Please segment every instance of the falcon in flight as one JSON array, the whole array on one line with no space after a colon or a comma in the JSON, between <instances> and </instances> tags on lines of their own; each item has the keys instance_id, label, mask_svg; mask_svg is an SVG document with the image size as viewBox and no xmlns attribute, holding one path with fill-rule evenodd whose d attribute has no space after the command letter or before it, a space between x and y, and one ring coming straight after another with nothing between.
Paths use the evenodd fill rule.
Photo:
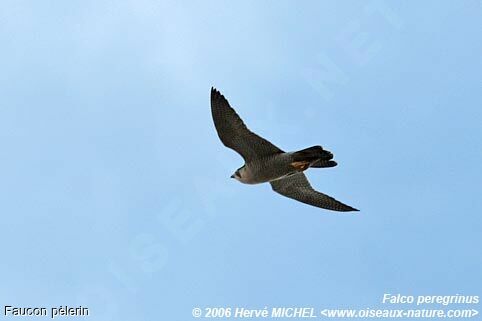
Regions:
<instances>
[{"instance_id":1,"label":"falcon in flight","mask_svg":"<svg viewBox=\"0 0 482 321\"><path fill-rule=\"evenodd\" d=\"M263 138L250 131L222 94L216 88L211 88L211 109L214 122L218 135L224 145L239 153L246 163L230 177L246 184L256 184L269 182L274 191L282 195L313 206L330 210L345 212L358 210L313 189L303 172L309 168L320 168L333 167L338 164L333 160L333 154L320 146L316 146L293 152L285 152Z\"/></svg>"}]
</instances>

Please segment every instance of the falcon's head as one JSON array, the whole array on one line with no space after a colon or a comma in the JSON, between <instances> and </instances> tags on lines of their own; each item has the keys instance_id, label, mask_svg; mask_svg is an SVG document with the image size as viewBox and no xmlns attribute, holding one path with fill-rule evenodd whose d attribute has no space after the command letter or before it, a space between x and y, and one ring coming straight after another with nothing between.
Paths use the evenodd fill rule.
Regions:
<instances>
[{"instance_id":1,"label":"falcon's head","mask_svg":"<svg viewBox=\"0 0 482 321\"><path fill-rule=\"evenodd\" d=\"M239 181L242 181L243 179L243 175L245 168L245 166L242 167L236 170L234 174L230 176L232 177L230 178L233 178Z\"/></svg>"}]
</instances>

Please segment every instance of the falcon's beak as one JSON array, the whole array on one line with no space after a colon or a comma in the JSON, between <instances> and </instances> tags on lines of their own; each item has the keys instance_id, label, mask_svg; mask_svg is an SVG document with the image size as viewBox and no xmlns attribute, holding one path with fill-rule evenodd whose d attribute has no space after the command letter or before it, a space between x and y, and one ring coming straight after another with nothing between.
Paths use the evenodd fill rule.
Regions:
<instances>
[{"instance_id":1,"label":"falcon's beak","mask_svg":"<svg viewBox=\"0 0 482 321\"><path fill-rule=\"evenodd\" d=\"M234 174L229 177L231 178L235 178Z\"/></svg>"}]
</instances>

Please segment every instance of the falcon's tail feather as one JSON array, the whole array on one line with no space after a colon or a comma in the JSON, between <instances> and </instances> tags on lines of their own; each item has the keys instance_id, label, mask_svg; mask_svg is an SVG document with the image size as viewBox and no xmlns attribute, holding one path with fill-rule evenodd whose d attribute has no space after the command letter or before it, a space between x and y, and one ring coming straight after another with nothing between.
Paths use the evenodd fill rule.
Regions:
<instances>
[{"instance_id":1,"label":"falcon's tail feather","mask_svg":"<svg viewBox=\"0 0 482 321\"><path fill-rule=\"evenodd\" d=\"M325 161L327 160L321 160L321 159L315 162L310 165L311 168L324 168L333 167L337 166L337 163L335 161L331 160Z\"/></svg>"},{"instance_id":2,"label":"falcon's tail feather","mask_svg":"<svg viewBox=\"0 0 482 321\"><path fill-rule=\"evenodd\" d=\"M293 153L294 160L297 161L308 161L313 162L318 160L322 160L327 161L332 159L333 158L333 154L329 151L325 150L320 146L314 146L309 148L298 151Z\"/></svg>"},{"instance_id":3,"label":"falcon's tail feather","mask_svg":"<svg viewBox=\"0 0 482 321\"><path fill-rule=\"evenodd\" d=\"M293 158L295 162L309 162L310 167L322 168L320 167L332 167L337 165L337 163L331 160L333 158L333 154L329 151L325 150L320 146L312 146L314 147L307 148L293 153Z\"/></svg>"}]
</instances>

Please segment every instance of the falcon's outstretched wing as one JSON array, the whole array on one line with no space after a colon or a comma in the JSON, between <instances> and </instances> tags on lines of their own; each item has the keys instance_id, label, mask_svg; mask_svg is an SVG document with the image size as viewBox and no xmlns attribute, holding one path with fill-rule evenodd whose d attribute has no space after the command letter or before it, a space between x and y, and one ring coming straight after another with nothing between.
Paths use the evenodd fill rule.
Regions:
<instances>
[{"instance_id":1,"label":"falcon's outstretched wing","mask_svg":"<svg viewBox=\"0 0 482 321\"><path fill-rule=\"evenodd\" d=\"M279 153L283 153L283 151L268 141L250 131L225 98L217 89L211 87L211 106L214 123L219 136L223 144L239 153L243 157L246 162L267 156Z\"/></svg>"},{"instance_id":2,"label":"falcon's outstretched wing","mask_svg":"<svg viewBox=\"0 0 482 321\"><path fill-rule=\"evenodd\" d=\"M310 205L330 210L346 212L349 211L358 211L358 210L342 203L329 196L314 190L306 177L303 173L298 173L288 177L270 182L273 190L282 195Z\"/></svg>"}]
</instances>

